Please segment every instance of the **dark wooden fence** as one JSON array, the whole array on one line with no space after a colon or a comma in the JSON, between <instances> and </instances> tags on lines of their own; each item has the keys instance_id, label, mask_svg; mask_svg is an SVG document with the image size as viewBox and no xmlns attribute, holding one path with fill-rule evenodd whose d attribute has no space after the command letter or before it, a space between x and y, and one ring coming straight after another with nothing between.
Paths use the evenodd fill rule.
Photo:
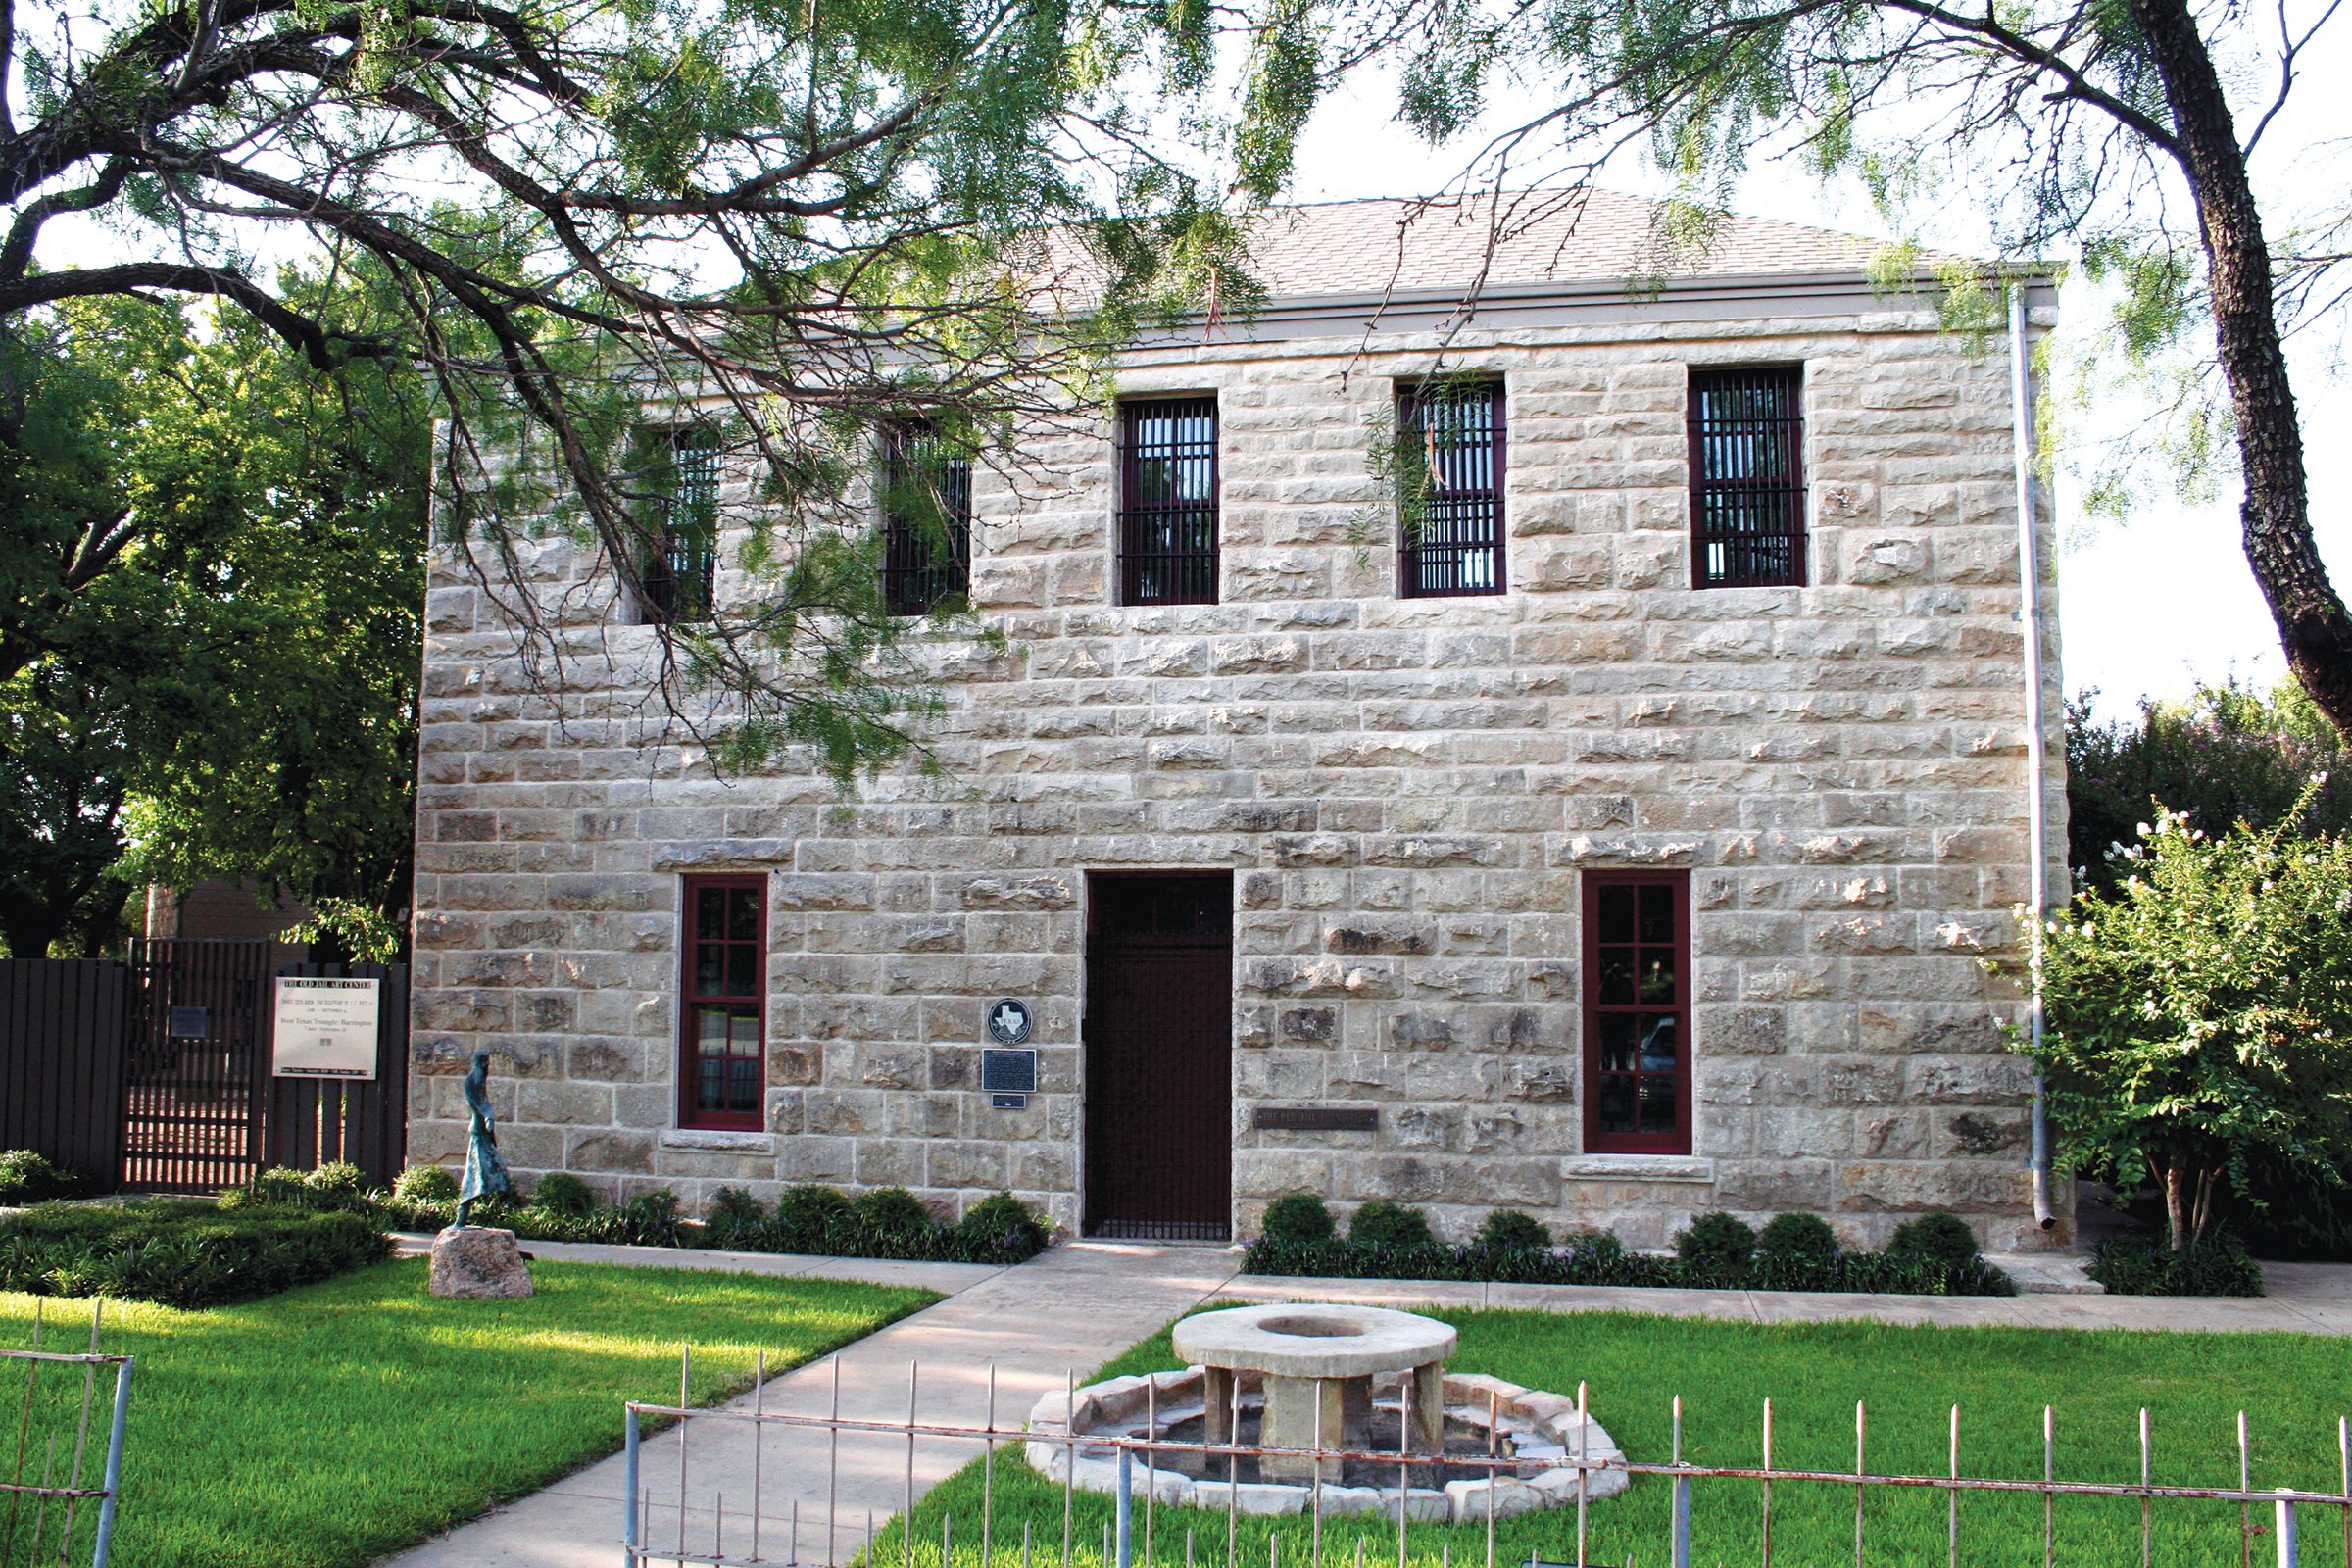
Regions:
<instances>
[{"instance_id":1,"label":"dark wooden fence","mask_svg":"<svg viewBox=\"0 0 2352 1568\"><path fill-rule=\"evenodd\" d=\"M33 1149L57 1163L78 1167L111 1184L119 1174L122 1144L122 1069L128 984L127 967L112 960L37 960L0 959L0 1149Z\"/></svg>"},{"instance_id":2,"label":"dark wooden fence","mask_svg":"<svg viewBox=\"0 0 2352 1568\"><path fill-rule=\"evenodd\" d=\"M129 1191L209 1192L244 1182L267 1164L308 1169L336 1159L357 1163L374 1183L391 1182L404 1164L408 1054L407 965L325 965L300 961L297 951L268 942L134 941L130 960L0 960L0 1149L31 1148ZM273 977L279 975L374 977L383 981L375 1080L341 1081L272 1077L270 1029Z\"/></svg>"}]
</instances>

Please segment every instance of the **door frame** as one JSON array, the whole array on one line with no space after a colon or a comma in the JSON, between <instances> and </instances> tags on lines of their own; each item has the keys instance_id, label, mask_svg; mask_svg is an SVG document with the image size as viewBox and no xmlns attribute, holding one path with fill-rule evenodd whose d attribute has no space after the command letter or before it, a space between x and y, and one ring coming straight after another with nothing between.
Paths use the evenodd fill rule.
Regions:
<instances>
[{"instance_id":1,"label":"door frame","mask_svg":"<svg viewBox=\"0 0 2352 1568\"><path fill-rule=\"evenodd\" d=\"M1237 1009L1235 918L1240 878L1232 866L1173 866L1084 867L1079 874L1082 888L1078 1008L1077 1111L1074 1130L1078 1147L1077 1197L1080 1236L1099 1235L1095 1201L1092 1127L1093 1088L1093 1044L1089 1027L1093 1016L1099 891L1104 884L1151 881L1219 881L1227 888L1225 907L1227 1023L1225 1048L1227 1110L1223 1133L1227 1197L1221 1236L1166 1238L1162 1240L1230 1242L1234 1224L1233 1161L1239 1148L1231 1117L1239 1097L1234 1075L1239 1066L1234 1032Z\"/></svg>"}]
</instances>

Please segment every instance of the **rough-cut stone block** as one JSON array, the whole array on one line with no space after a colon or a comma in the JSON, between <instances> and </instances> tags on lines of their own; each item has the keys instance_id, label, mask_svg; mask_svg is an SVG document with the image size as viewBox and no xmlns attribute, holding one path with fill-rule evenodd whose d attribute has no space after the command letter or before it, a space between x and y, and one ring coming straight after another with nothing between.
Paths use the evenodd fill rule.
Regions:
<instances>
[{"instance_id":1,"label":"rough-cut stone block","mask_svg":"<svg viewBox=\"0 0 2352 1568\"><path fill-rule=\"evenodd\" d=\"M505 1229L468 1226L446 1228L435 1237L430 1252L428 1291L431 1296L454 1298L511 1298L531 1297L534 1285L514 1232Z\"/></svg>"}]
</instances>

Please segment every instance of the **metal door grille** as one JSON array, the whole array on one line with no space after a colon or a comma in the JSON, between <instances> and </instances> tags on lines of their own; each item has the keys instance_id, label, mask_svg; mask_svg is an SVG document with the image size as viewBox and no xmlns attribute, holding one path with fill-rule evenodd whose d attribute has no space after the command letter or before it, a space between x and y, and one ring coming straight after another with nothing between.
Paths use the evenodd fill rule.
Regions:
<instances>
[{"instance_id":1,"label":"metal door grille","mask_svg":"<svg viewBox=\"0 0 2352 1568\"><path fill-rule=\"evenodd\" d=\"M1119 569L1121 602L1128 606L1216 603L1219 577L1217 411L1214 397L1127 402L1120 409Z\"/></svg>"},{"instance_id":2,"label":"metal door grille","mask_svg":"<svg viewBox=\"0 0 2352 1568\"><path fill-rule=\"evenodd\" d=\"M1086 1056L1086 1233L1100 1238L1222 1241L1230 1237L1232 1114L1231 1075L1232 881L1230 873L1098 875L1090 878Z\"/></svg>"},{"instance_id":3,"label":"metal door grille","mask_svg":"<svg viewBox=\"0 0 2352 1568\"><path fill-rule=\"evenodd\" d=\"M885 515L883 583L887 607L893 614L917 615L964 599L968 592L972 479L970 457L952 448L926 425L903 425L892 430L887 437L883 475Z\"/></svg>"},{"instance_id":4,"label":"metal door grille","mask_svg":"<svg viewBox=\"0 0 2352 1568\"><path fill-rule=\"evenodd\" d=\"M1802 585L1805 580L1805 494L1802 466L1801 369L1778 368L1691 371L1690 387L1689 424L1695 587Z\"/></svg>"},{"instance_id":5,"label":"metal door grille","mask_svg":"<svg viewBox=\"0 0 2352 1568\"><path fill-rule=\"evenodd\" d=\"M1408 598L1498 594L1504 590L1503 536L1504 409L1501 383L1441 383L1408 389L1399 399L1401 547L1401 593Z\"/></svg>"}]
</instances>

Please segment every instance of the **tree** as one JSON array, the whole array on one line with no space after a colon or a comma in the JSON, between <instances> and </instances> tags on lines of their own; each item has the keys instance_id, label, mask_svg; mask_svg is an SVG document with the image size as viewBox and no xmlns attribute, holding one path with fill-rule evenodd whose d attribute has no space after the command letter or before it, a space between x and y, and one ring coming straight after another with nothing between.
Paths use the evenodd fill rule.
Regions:
<instances>
[{"instance_id":1,"label":"tree","mask_svg":"<svg viewBox=\"0 0 2352 1568\"><path fill-rule=\"evenodd\" d=\"M1460 133L1488 104L1535 101L1536 113L1487 146L1484 169L1496 179L1557 188L1493 206L1497 230L1532 221L1580 194L1593 174L1627 147L1646 143L1686 195L1660 238L1665 252L1702 242L1723 191L1755 155L1796 154L1823 176L1853 172L1896 219L1963 184L1990 214L2004 258L2071 255L2125 286L2117 325L2129 352L2145 358L2207 324L2227 406L2208 431L2228 437L2243 480L2242 542L2295 675L2337 728L2352 726L2352 621L2314 546L2301 437L2282 345L2281 314L2328 308L2331 271L2352 258L2325 230L2302 247L2267 221L2255 196L2254 160L2303 153L2263 140L2295 89L2309 45L2338 9L2315 0L2311 15L2184 0L2056 0L2007 7L1943 0L1326 0L1272 73L1306 100L1370 56L1401 61L1401 116L1436 141ZM1987 300L1981 278L1960 291L1961 304Z\"/></svg>"},{"instance_id":2,"label":"tree","mask_svg":"<svg viewBox=\"0 0 2352 1568\"><path fill-rule=\"evenodd\" d=\"M2124 852L2129 873L2112 893L2085 891L2048 922L2042 962L2048 1024L2036 1063L2046 1076L2062 1166L2132 1192L2151 1176L2164 1191L2171 1246L2180 1251L2204 1234L2229 1188L2255 1202L2279 1172L2308 1187L2337 1187L2352 1170L2352 838L2304 839L2287 822L2208 835L2165 811Z\"/></svg>"},{"instance_id":3,"label":"tree","mask_svg":"<svg viewBox=\"0 0 2352 1568\"><path fill-rule=\"evenodd\" d=\"M2079 881L2109 891L2132 867L2110 851L2135 843L2136 828L2167 808L2180 812L2192 827L2217 835L2241 822L2259 828L2284 823L2313 836L2352 830L2352 762L2344 741L2299 686L2287 679L2268 693L2234 683L2201 684L2185 702L2143 701L2137 723L2096 720L2087 691L2067 707L2067 747L2070 862Z\"/></svg>"},{"instance_id":4,"label":"tree","mask_svg":"<svg viewBox=\"0 0 2352 1568\"><path fill-rule=\"evenodd\" d=\"M129 888L151 878L179 885L217 874L394 912L407 906L424 531L426 402L416 376L397 361L319 372L277 351L254 322L233 313L192 321L178 307L128 299L74 302L32 332L0 333L0 371L11 394L0 419L0 511L15 520L0 545L0 583L13 634L0 686L0 756L15 786L0 816L0 935L18 956L105 948Z\"/></svg>"},{"instance_id":5,"label":"tree","mask_svg":"<svg viewBox=\"0 0 2352 1568\"><path fill-rule=\"evenodd\" d=\"M693 412L759 479L741 519L762 594L707 621L660 625L660 685L674 714L747 762L806 743L839 775L904 752L922 694L887 657L907 627L878 603L857 488L880 421L918 417L984 454L1003 448L1019 418L1060 418L1095 390L1101 349L1137 318L1226 268L1234 229L1178 171L1154 156L1120 92L1133 65L1160 46L1180 86L1204 87L1205 10L1026 0L707 0L615 7L576 0L24 0L0 15L0 196L15 218L0 245L0 321L74 299L172 292L225 300L321 369L364 359L413 359L432 380L447 426L436 450L447 526L538 657L533 667L561 686L574 606L547 603L503 571L542 522L600 550L606 586L642 600L659 475L629 461L635 429ZM253 256L311 242L335 276L360 271L381 286L297 295L263 278ZM109 222L120 252L101 266L43 267L44 244L62 220ZM1245 138L1236 155L1245 187L1267 188L1266 152ZM0 624L0 646L36 634Z\"/></svg>"}]
</instances>

